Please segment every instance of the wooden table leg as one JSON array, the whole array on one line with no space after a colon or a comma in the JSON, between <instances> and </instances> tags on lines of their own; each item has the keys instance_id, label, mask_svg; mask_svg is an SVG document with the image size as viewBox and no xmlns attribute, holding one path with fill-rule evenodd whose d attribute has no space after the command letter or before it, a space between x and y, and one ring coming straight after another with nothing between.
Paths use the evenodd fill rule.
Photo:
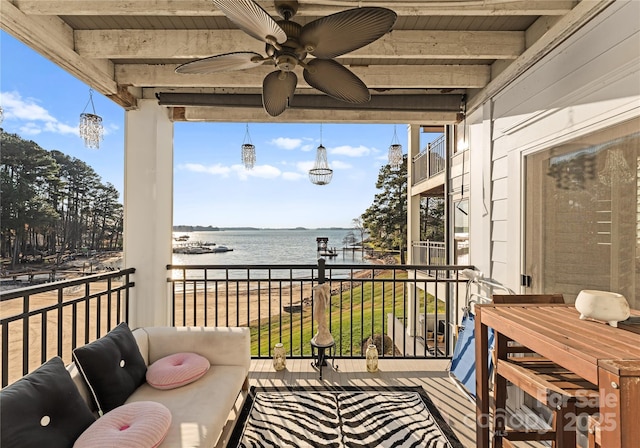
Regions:
<instances>
[{"instance_id":1,"label":"wooden table leg","mask_svg":"<svg viewBox=\"0 0 640 448\"><path fill-rule=\"evenodd\" d=\"M502 360L507 360L507 345L508 338L499 333L494 333L495 349L495 357L496 361L495 370L495 379L493 388L494 392L494 409L493 448L502 448L503 444L503 438L506 427L506 413L507 383L506 379L498 374L497 369L497 364Z\"/></svg>"},{"instance_id":2,"label":"wooden table leg","mask_svg":"<svg viewBox=\"0 0 640 448\"><path fill-rule=\"evenodd\" d=\"M488 330L487 326L481 323L481 306L476 306L475 309L476 314L475 319L475 346L476 368L476 448L489 448L489 431L490 417L489 413L488 364Z\"/></svg>"},{"instance_id":3,"label":"wooden table leg","mask_svg":"<svg viewBox=\"0 0 640 448\"><path fill-rule=\"evenodd\" d=\"M637 447L640 436L640 427L638 423L640 419L640 362L636 360L599 360L598 380L600 391L600 431L602 447L613 447L630 448Z\"/></svg>"}]
</instances>

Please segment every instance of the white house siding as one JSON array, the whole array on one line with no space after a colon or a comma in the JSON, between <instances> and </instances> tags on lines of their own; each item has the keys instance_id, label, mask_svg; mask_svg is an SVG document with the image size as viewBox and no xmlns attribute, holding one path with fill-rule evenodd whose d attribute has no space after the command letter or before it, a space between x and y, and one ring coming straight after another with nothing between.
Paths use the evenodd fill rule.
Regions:
<instances>
[{"instance_id":1,"label":"white house siding","mask_svg":"<svg viewBox=\"0 0 640 448\"><path fill-rule=\"evenodd\" d=\"M524 206L522 180L524 156L640 116L640 0L615 2L484 105L482 109L470 114L472 224L470 228L471 252L471 263L484 268L486 274L517 290L524 256L523 210ZM486 214L487 199L487 187L491 192L490 213ZM491 171L491 185L486 184L486 171L489 166ZM476 149L478 144L482 145L481 152Z\"/></svg>"}]
</instances>

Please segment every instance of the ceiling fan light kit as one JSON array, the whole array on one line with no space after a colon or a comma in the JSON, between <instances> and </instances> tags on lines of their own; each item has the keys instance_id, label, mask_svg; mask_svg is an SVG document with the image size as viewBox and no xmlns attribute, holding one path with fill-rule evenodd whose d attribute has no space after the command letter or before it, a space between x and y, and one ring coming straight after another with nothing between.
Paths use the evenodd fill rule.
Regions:
<instances>
[{"instance_id":1,"label":"ceiling fan light kit","mask_svg":"<svg viewBox=\"0 0 640 448\"><path fill-rule=\"evenodd\" d=\"M275 65L277 70L264 77L262 94L263 106L268 115L275 117L283 113L291 103L297 84L297 75L293 72L297 66L303 67L303 77L309 85L331 97L345 102L357 104L368 102L371 96L366 84L350 70L332 59L365 46L378 39L391 30L397 18L396 13L390 9L378 7L365 7L349 9L314 20L303 26L290 20L297 12L299 3L295 0L275 0L276 9L282 20L276 21L261 7L252 0L212 0L213 4L217 7L242 31L266 44L264 57L254 52L240 52L228 53L197 60L178 66L175 72L185 74L207 74L225 71L242 70L265 64ZM308 55L314 57L306 62Z\"/></svg>"}]
</instances>

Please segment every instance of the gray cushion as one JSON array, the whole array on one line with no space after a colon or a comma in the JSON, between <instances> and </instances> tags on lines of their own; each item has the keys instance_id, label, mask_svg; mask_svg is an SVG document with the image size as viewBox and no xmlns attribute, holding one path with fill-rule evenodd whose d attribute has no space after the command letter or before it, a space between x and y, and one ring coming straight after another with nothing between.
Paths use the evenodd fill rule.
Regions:
<instances>
[{"instance_id":1,"label":"gray cushion","mask_svg":"<svg viewBox=\"0 0 640 448\"><path fill-rule=\"evenodd\" d=\"M31 373L0 391L0 445L4 448L71 448L76 439L96 420L73 382L62 361L58 356L50 360Z\"/></svg>"},{"instance_id":2,"label":"gray cushion","mask_svg":"<svg viewBox=\"0 0 640 448\"><path fill-rule=\"evenodd\" d=\"M128 397L141 385L145 382L146 366L133 335L127 324L123 322L103 337L89 344L75 349L73 353L74 360L78 368L88 385L100 414L101 415L123 404Z\"/></svg>"}]
</instances>

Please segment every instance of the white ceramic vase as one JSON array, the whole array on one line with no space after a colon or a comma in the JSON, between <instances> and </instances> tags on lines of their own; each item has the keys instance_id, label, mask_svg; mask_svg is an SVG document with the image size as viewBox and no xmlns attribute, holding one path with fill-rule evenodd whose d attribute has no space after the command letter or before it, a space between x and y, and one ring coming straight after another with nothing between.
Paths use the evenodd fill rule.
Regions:
<instances>
[{"instance_id":1,"label":"white ceramic vase","mask_svg":"<svg viewBox=\"0 0 640 448\"><path fill-rule=\"evenodd\" d=\"M613 327L617 327L619 321L626 320L630 315L630 307L625 297L620 294L611 292L594 290L582 290L578 295L575 303L575 307L581 314L579 319L586 319L588 318L607 322Z\"/></svg>"}]
</instances>

